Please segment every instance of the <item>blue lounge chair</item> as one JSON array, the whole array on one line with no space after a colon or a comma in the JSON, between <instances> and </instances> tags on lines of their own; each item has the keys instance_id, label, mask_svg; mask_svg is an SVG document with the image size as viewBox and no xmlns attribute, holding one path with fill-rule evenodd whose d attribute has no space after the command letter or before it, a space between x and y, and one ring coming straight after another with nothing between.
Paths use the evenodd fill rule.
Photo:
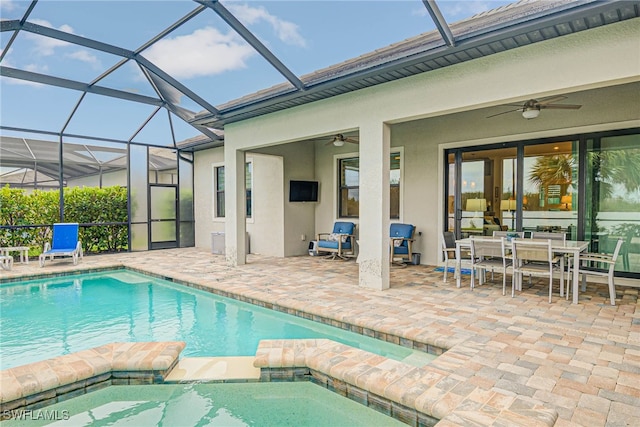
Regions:
<instances>
[{"instance_id":1,"label":"blue lounge chair","mask_svg":"<svg viewBox=\"0 0 640 427\"><path fill-rule=\"evenodd\" d=\"M79 223L57 223L53 225L53 237L51 247L48 242L45 244L43 253L39 257L40 267L43 267L47 256L49 256L51 261L56 256L72 256L74 266L78 263L78 258L83 258L83 253L81 243L78 239L78 235Z\"/></svg>"}]
</instances>

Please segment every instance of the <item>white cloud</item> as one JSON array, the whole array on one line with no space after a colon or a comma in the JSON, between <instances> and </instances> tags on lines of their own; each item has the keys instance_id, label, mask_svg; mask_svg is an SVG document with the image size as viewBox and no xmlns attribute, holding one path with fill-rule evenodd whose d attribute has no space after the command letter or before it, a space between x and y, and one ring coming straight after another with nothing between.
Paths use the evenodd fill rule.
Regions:
<instances>
[{"instance_id":1,"label":"white cloud","mask_svg":"<svg viewBox=\"0 0 640 427\"><path fill-rule=\"evenodd\" d=\"M71 44L63 41L48 37L41 36L31 33L26 32L25 37L33 41L35 45L35 50L37 54L44 56L50 56L54 54L56 48L73 46ZM52 24L47 21L38 19L29 21L35 24L50 28L55 28ZM73 34L74 33L73 28L65 24L58 28L58 30Z\"/></svg>"},{"instance_id":2,"label":"white cloud","mask_svg":"<svg viewBox=\"0 0 640 427\"><path fill-rule=\"evenodd\" d=\"M10 0L3 0L0 4L0 11L9 12L10 12L16 9L16 5L14 1ZM0 18L0 20L7 20L4 18Z\"/></svg>"},{"instance_id":3,"label":"white cloud","mask_svg":"<svg viewBox=\"0 0 640 427\"><path fill-rule=\"evenodd\" d=\"M141 54L175 78L190 78L218 74L231 70L245 68L247 59L257 53L238 36L233 33L222 34L216 28L207 27L197 30L188 35L162 39Z\"/></svg>"},{"instance_id":4,"label":"white cloud","mask_svg":"<svg viewBox=\"0 0 640 427\"><path fill-rule=\"evenodd\" d=\"M29 64L24 67L25 71L35 72L33 73L47 74L49 70L48 66L39 64Z\"/></svg>"},{"instance_id":5,"label":"white cloud","mask_svg":"<svg viewBox=\"0 0 640 427\"><path fill-rule=\"evenodd\" d=\"M2 84L18 85L25 86L36 87L40 87L44 88L46 85L26 80L11 78L4 76L2 78ZM22 67L24 70L42 74L47 74L48 70L47 66L43 66L35 64L29 64L24 67ZM12 68L17 68L9 61L5 59L2 65Z\"/></svg>"},{"instance_id":6,"label":"white cloud","mask_svg":"<svg viewBox=\"0 0 640 427\"><path fill-rule=\"evenodd\" d=\"M99 68L101 64L98 58L89 51L85 49L82 49L65 55L65 57L78 60L89 64Z\"/></svg>"},{"instance_id":7,"label":"white cloud","mask_svg":"<svg viewBox=\"0 0 640 427\"><path fill-rule=\"evenodd\" d=\"M247 25L254 24L260 21L264 21L271 25L277 36L281 41L288 44L302 47L306 47L306 41L299 32L299 27L297 24L283 20L271 14L263 7L254 7L244 4L245 5L230 4L229 9L242 22Z\"/></svg>"}]
</instances>

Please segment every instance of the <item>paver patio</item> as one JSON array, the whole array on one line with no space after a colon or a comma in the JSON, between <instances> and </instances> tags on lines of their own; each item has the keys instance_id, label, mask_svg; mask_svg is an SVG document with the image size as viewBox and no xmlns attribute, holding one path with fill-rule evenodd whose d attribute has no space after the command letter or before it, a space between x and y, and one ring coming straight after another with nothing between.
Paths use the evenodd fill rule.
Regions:
<instances>
[{"instance_id":1,"label":"paver patio","mask_svg":"<svg viewBox=\"0 0 640 427\"><path fill-rule=\"evenodd\" d=\"M391 269L391 288L382 292L358 287L357 264L352 261L329 261L315 257L273 258L250 254L247 264L236 268L227 266L224 257L194 248L145 252L87 256L76 267L69 261L55 261L40 269L36 263L14 265L13 271L1 271L0 280L115 266L124 266L204 286L357 325L380 332L448 349L466 349L465 360L457 365L437 364L437 368L478 393L494 391L537 399L558 412L557 426L640 426L640 311L638 307L639 288L617 286L617 306L610 306L606 285L589 284L586 292L580 294L580 304L574 306L556 293L550 305L546 285L541 282L511 298L510 294L502 297L501 278L470 291L467 277L463 277L463 286L458 289L451 277L449 283L442 283L442 274L430 266L412 266Z\"/></svg>"}]
</instances>

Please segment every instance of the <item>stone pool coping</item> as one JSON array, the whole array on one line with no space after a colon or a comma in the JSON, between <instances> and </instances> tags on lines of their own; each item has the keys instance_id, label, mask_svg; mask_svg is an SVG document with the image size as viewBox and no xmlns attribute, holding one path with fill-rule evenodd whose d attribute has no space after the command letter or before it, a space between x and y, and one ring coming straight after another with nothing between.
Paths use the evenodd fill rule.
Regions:
<instances>
[{"instance_id":1,"label":"stone pool coping","mask_svg":"<svg viewBox=\"0 0 640 427\"><path fill-rule=\"evenodd\" d=\"M557 412L533 398L495 391L484 391L466 383L464 376L457 378L438 366L462 365L469 357L466 351L474 352L462 345L446 352L424 367L417 367L326 339L298 339L294 340L262 340L259 345L254 366L263 369L263 377L273 370L277 373L274 378L263 378L263 380L296 380L296 368L308 368L315 381L338 393L413 425L433 425L435 421L438 426L481 426L498 425L521 426L553 426L557 418Z\"/></svg>"},{"instance_id":2,"label":"stone pool coping","mask_svg":"<svg viewBox=\"0 0 640 427\"><path fill-rule=\"evenodd\" d=\"M177 363L180 355L186 344L182 342L134 342L130 343L113 343L61 356L0 371L0 413L16 409L34 409L61 401L108 385L125 384L145 384L160 383Z\"/></svg>"},{"instance_id":3,"label":"stone pool coping","mask_svg":"<svg viewBox=\"0 0 640 427\"><path fill-rule=\"evenodd\" d=\"M472 391L463 379L457 380L446 372L438 369L438 363L457 363L465 357L458 349L445 353L425 367L416 367L327 339L295 339L291 340L261 340L253 365L261 369L261 381L293 381L306 378L337 393L412 425L432 425L447 426L468 425L553 426L558 414L534 399L493 391ZM0 371L0 412L22 409L35 409L83 394L110 385L163 383L165 378L176 365L180 354L185 347L185 342L141 342L137 343L114 343Z\"/></svg>"}]
</instances>

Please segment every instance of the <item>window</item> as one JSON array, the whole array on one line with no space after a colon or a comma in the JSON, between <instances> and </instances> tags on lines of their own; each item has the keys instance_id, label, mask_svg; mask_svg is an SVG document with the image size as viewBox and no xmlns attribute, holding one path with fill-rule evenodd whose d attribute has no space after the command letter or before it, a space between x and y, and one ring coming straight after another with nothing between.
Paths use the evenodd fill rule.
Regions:
<instances>
[{"instance_id":1,"label":"window","mask_svg":"<svg viewBox=\"0 0 640 427\"><path fill-rule=\"evenodd\" d=\"M224 178L224 166L219 166L214 168L215 178L214 189L215 187L215 217L220 218L225 218L225 194L224 187L225 189Z\"/></svg>"},{"instance_id":2,"label":"window","mask_svg":"<svg viewBox=\"0 0 640 427\"><path fill-rule=\"evenodd\" d=\"M359 157L352 157L350 158L343 158L338 160L339 180L339 208L339 217L346 218L357 218L359 215ZM400 194L401 166L401 152L395 152L390 154L390 219L398 219L400 216Z\"/></svg>"},{"instance_id":3,"label":"window","mask_svg":"<svg viewBox=\"0 0 640 427\"><path fill-rule=\"evenodd\" d=\"M214 166L214 186L215 192L214 196L215 202L215 218L225 218L225 189L224 166ZM252 162L247 162L245 169L246 202L246 217L251 219L252 215Z\"/></svg>"}]
</instances>

